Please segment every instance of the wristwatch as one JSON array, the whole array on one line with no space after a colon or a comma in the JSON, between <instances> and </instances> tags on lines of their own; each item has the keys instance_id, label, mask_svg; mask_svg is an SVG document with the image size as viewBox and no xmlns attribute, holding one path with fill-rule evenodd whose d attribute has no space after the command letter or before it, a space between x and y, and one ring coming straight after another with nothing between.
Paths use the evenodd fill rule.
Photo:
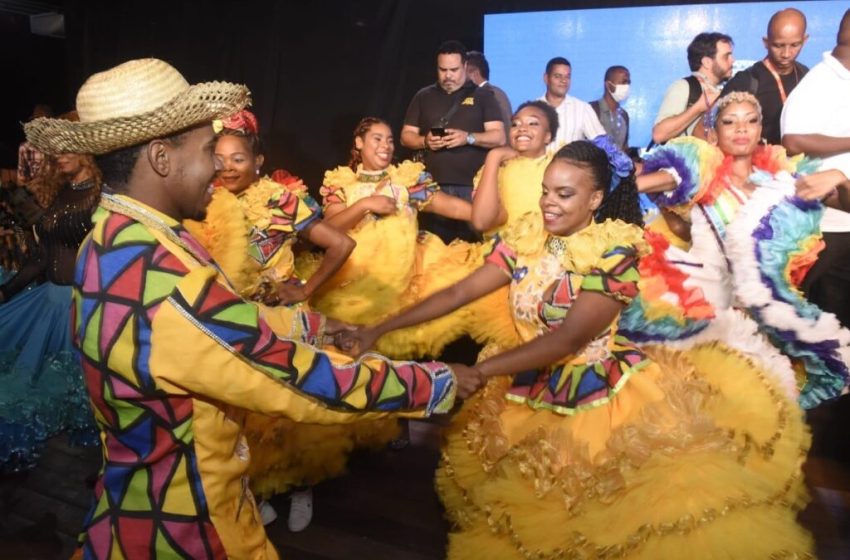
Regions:
<instances>
[{"instance_id":1,"label":"wristwatch","mask_svg":"<svg viewBox=\"0 0 850 560\"><path fill-rule=\"evenodd\" d=\"M472 134L471 132L467 134L466 141L467 145L474 145L476 140L473 133Z\"/></svg>"}]
</instances>

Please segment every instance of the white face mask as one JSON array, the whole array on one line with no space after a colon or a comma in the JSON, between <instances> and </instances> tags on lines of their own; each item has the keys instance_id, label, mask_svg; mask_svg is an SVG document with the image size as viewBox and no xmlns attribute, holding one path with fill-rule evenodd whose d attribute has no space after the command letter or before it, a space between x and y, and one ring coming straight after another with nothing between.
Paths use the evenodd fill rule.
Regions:
<instances>
[{"instance_id":1,"label":"white face mask","mask_svg":"<svg viewBox=\"0 0 850 560\"><path fill-rule=\"evenodd\" d=\"M623 101L628 97L630 88L630 84L618 84L614 85L614 89L611 95L614 100L619 103Z\"/></svg>"}]
</instances>

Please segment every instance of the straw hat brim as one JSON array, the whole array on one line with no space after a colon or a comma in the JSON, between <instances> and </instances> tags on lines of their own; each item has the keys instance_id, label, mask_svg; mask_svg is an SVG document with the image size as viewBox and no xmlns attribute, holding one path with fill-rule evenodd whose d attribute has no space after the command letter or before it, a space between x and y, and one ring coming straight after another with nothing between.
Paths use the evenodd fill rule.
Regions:
<instances>
[{"instance_id":1,"label":"straw hat brim","mask_svg":"<svg viewBox=\"0 0 850 560\"><path fill-rule=\"evenodd\" d=\"M75 122L59 119L39 118L23 125L27 140L37 148L48 154L71 153L100 155L158 138L163 138L205 122L228 116L242 109L250 103L250 91L243 85L215 81L192 85L173 99L151 111L137 115L87 122Z\"/></svg>"}]
</instances>

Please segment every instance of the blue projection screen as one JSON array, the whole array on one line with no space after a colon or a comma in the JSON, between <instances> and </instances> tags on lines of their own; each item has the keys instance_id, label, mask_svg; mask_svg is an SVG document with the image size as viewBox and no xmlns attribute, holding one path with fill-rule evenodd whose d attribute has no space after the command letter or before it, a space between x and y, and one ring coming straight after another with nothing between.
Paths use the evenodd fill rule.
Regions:
<instances>
[{"instance_id":1,"label":"blue projection screen","mask_svg":"<svg viewBox=\"0 0 850 560\"><path fill-rule=\"evenodd\" d=\"M823 52L833 50L842 14L850 5L845 1L811 1L792 4L786 2L757 2L719 5L709 4L678 6L572 10L485 15L484 36L484 51L490 64L492 82L506 91L514 108L524 101L540 97L546 91L542 79L546 62L556 56L566 57L572 64L572 83L569 94L588 102L602 97L604 70L613 65L624 65L630 69L632 82L631 93L624 106L631 116L630 146L646 146L651 138L651 128L665 91L671 82L690 73L686 55L687 46L696 34L705 31L720 31L733 37L737 71L763 58L766 52L762 42L770 15L793 4L807 15L809 39L798 60L810 68L821 60Z\"/></svg>"}]
</instances>

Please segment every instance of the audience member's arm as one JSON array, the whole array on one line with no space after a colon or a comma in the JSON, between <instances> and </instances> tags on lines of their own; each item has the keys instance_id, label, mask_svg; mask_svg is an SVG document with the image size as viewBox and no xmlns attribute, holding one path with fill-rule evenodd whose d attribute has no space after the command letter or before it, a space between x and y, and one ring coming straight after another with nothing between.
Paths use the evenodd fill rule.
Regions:
<instances>
[{"instance_id":1,"label":"audience member's arm","mask_svg":"<svg viewBox=\"0 0 850 560\"><path fill-rule=\"evenodd\" d=\"M804 87L795 89L789 97L783 108L780 119L782 138L782 144L791 155L802 153L814 157L828 157L841 153L850 152L850 137L838 137L819 134L826 129L830 119L839 118L838 116L827 113L814 101L813 92L806 88L806 83L802 83Z\"/></svg>"},{"instance_id":2,"label":"audience member's arm","mask_svg":"<svg viewBox=\"0 0 850 560\"><path fill-rule=\"evenodd\" d=\"M599 119L589 104L583 104L583 133L585 139L591 140L598 136L606 134L606 132Z\"/></svg>"},{"instance_id":3,"label":"audience member's arm","mask_svg":"<svg viewBox=\"0 0 850 560\"><path fill-rule=\"evenodd\" d=\"M681 107L686 105L689 92L689 83L685 80L678 80L671 85L664 97L654 126L652 130L652 140L657 143L662 143L679 135L686 130L689 125L706 111L706 105L704 97L680 113L678 112ZM707 94L709 104L713 103L719 92L709 92Z\"/></svg>"},{"instance_id":4,"label":"audience member's arm","mask_svg":"<svg viewBox=\"0 0 850 560\"><path fill-rule=\"evenodd\" d=\"M406 147L413 150L427 149L426 140L427 132L425 136L421 135L419 127L411 125L405 124L402 129L401 136L401 144Z\"/></svg>"},{"instance_id":5,"label":"audience member's arm","mask_svg":"<svg viewBox=\"0 0 850 560\"><path fill-rule=\"evenodd\" d=\"M504 125L502 120L484 122L484 132L471 132L475 139L474 145L483 148L491 148L505 144L505 136ZM467 145L467 138L470 132L459 129L446 128L446 135L440 138L441 142L441 147L451 149ZM429 147L434 148L434 143L429 141Z\"/></svg>"},{"instance_id":6,"label":"audience member's arm","mask_svg":"<svg viewBox=\"0 0 850 560\"><path fill-rule=\"evenodd\" d=\"M801 153L814 157L829 157L841 153L850 152L850 137L836 137L819 134L784 134L782 138L782 144L791 156Z\"/></svg>"}]
</instances>

